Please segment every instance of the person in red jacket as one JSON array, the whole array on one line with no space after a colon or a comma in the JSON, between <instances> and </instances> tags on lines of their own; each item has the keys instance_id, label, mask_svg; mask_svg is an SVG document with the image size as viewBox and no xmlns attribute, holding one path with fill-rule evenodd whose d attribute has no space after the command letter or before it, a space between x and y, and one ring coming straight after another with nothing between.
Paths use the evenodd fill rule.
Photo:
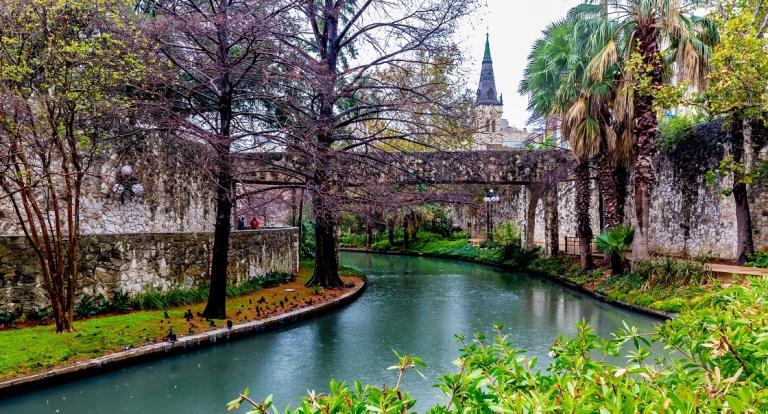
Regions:
<instances>
[{"instance_id":1,"label":"person in red jacket","mask_svg":"<svg viewBox=\"0 0 768 414\"><path fill-rule=\"evenodd\" d=\"M250 225L251 229L255 229L254 230L259 228L260 224L257 218L255 216L251 218Z\"/></svg>"}]
</instances>

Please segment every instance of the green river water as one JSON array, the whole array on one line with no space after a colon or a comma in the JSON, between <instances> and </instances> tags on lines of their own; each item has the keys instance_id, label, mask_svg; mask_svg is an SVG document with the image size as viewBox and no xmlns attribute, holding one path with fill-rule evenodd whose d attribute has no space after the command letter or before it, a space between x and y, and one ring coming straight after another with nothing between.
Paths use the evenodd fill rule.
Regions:
<instances>
[{"instance_id":1,"label":"green river water","mask_svg":"<svg viewBox=\"0 0 768 414\"><path fill-rule=\"evenodd\" d=\"M501 322L516 345L545 362L549 345L558 334L575 334L575 323L586 319L599 334L606 336L626 322L648 330L659 320L608 305L559 285L521 274L508 273L482 265L432 258L371 255L360 253L341 253L342 263L359 269L368 275L368 288L362 297L345 308L266 333L165 359L146 363L0 401L0 413L53 413L76 414L99 413L119 414L126 413L224 413L226 403L245 387L249 387L254 398L261 398L272 393L278 407L293 406L308 389L326 392L330 378L374 384L394 383L394 372L385 370L396 360L392 350L421 357L429 366L424 372L426 380L414 374L406 378L404 387L419 399L418 408L425 408L440 400L440 393L432 386L437 376L454 368L451 363L459 354L454 334L490 333L494 322Z\"/></svg>"}]
</instances>

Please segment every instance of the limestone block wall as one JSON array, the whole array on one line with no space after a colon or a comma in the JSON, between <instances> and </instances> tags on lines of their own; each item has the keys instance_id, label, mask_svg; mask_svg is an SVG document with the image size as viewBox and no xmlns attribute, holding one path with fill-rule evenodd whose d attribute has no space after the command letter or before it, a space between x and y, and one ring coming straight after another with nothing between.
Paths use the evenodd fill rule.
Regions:
<instances>
[{"instance_id":1,"label":"limestone block wall","mask_svg":"<svg viewBox=\"0 0 768 414\"><path fill-rule=\"evenodd\" d=\"M213 234L209 232L181 232L175 233L117 234L86 235L81 238L81 262L78 294L107 293L118 290L134 294L152 288L163 290L196 286L207 281L213 242ZM259 277L270 272L297 272L299 263L298 229L292 228L232 232L231 237L229 275L231 282L237 283ZM22 236L2 236L0 240L0 310L16 310L27 312L47 306L48 301L43 290L39 267L32 250Z\"/></svg>"},{"instance_id":2,"label":"limestone block wall","mask_svg":"<svg viewBox=\"0 0 768 414\"><path fill-rule=\"evenodd\" d=\"M205 169L205 155L189 142L185 144L171 139L162 140L155 137L149 137L139 142L133 143L125 149L112 151L92 167L86 180L81 201L80 219L82 234L89 234L194 231L212 231L215 220L215 182ZM114 191L120 168L127 165L132 166L134 180L143 187L144 193L139 196L122 197ZM0 235L23 235L18 220L7 197L0 197Z\"/></svg>"},{"instance_id":3,"label":"limestone block wall","mask_svg":"<svg viewBox=\"0 0 768 414\"><path fill-rule=\"evenodd\" d=\"M710 131L700 131L697 141L693 139L672 151L660 154L656 159L657 182L652 196L650 249L653 253L685 257L712 255L719 258L732 259L736 257L737 237L735 204L732 196L723 194L723 190L732 187L732 178L727 177L715 185L707 185L705 174L716 167L724 153L723 144L724 138L718 129L709 126ZM494 207L493 226L510 220L516 223L525 237L530 228L533 232L532 243L543 246L546 239L546 214L544 198L536 186L511 185L497 187L501 200ZM768 184L749 186L750 212L752 217L754 242L757 250L768 250ZM565 237L574 237L576 233L574 184L571 180L558 183L558 224L560 244L564 247ZM454 223L471 232L473 237L484 237L486 230L484 205L479 201L479 207L451 206ZM595 179L592 183L591 222L593 232L596 236L600 231L599 195ZM630 181L625 216L627 222L632 222L634 217L632 185ZM755 155L760 160L768 160L768 149L763 149ZM481 195L485 187L475 185L474 191ZM533 209L533 214L529 217L529 209Z\"/></svg>"}]
</instances>

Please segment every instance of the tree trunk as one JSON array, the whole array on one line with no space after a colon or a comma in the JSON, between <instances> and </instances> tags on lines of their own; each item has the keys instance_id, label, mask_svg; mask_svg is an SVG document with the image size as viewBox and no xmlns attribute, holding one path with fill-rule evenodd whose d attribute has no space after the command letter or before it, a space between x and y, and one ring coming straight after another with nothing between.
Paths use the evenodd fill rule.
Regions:
<instances>
[{"instance_id":1,"label":"tree trunk","mask_svg":"<svg viewBox=\"0 0 768 414\"><path fill-rule=\"evenodd\" d=\"M593 264L591 252L591 245L593 234L591 227L590 212L590 205L591 197L589 171L589 163L585 158L578 161L575 170L575 203L577 230L577 236L579 240L579 251L581 268L585 270L592 268Z\"/></svg>"},{"instance_id":2,"label":"tree trunk","mask_svg":"<svg viewBox=\"0 0 768 414\"><path fill-rule=\"evenodd\" d=\"M304 220L303 216L304 202L304 187L300 191L300 195L298 209L298 237L300 247L303 242L304 232L304 228L303 224ZM301 247L299 250L301 251Z\"/></svg>"},{"instance_id":3,"label":"tree trunk","mask_svg":"<svg viewBox=\"0 0 768 414\"><path fill-rule=\"evenodd\" d=\"M529 194L528 207L526 211L526 223L525 246L527 250L532 250L536 248L534 238L536 219L536 210L539 199L539 193L529 189L528 194Z\"/></svg>"},{"instance_id":4,"label":"tree trunk","mask_svg":"<svg viewBox=\"0 0 768 414\"><path fill-rule=\"evenodd\" d=\"M648 258L649 253L649 242L651 193L655 184L655 173L653 163L657 150L656 140L658 131L658 122L654 106L655 97L651 94L645 93L637 93L635 99L635 116L634 133L636 138L634 172L635 176L634 189L635 219L635 234L632 252L633 258L638 259ZM662 85L662 63L658 57L657 36L657 29L652 25L641 25L636 29L638 47L643 60L643 64L650 69L643 74L651 77L651 86L656 87Z\"/></svg>"},{"instance_id":5,"label":"tree trunk","mask_svg":"<svg viewBox=\"0 0 768 414\"><path fill-rule=\"evenodd\" d=\"M52 307L52 313L54 317L54 322L57 333L71 332L73 329L73 315L67 308L64 302L64 294L50 298ZM55 275L52 277L61 277L61 275Z\"/></svg>"},{"instance_id":6,"label":"tree trunk","mask_svg":"<svg viewBox=\"0 0 768 414\"><path fill-rule=\"evenodd\" d=\"M736 210L737 238L737 265L743 265L747 262L749 255L754 253L753 231L746 183L742 182L743 177L743 173L739 171L734 171L733 176L734 183L732 191L734 198ZM738 114L733 115L730 126L731 152L736 163L741 163L744 158L744 119Z\"/></svg>"},{"instance_id":7,"label":"tree trunk","mask_svg":"<svg viewBox=\"0 0 768 414\"><path fill-rule=\"evenodd\" d=\"M206 318L217 319L226 319L226 289L228 277L228 263L229 239L231 230L232 194L232 166L230 158L230 148L226 144L224 148L220 148L218 152L217 190L216 197L217 212L214 233L214 238L211 269L210 270L210 289L207 304L203 314Z\"/></svg>"},{"instance_id":8,"label":"tree trunk","mask_svg":"<svg viewBox=\"0 0 768 414\"><path fill-rule=\"evenodd\" d=\"M617 198L616 207L620 224L624 223L626 219L625 212L626 201L628 196L627 192L629 173L627 169L622 166L614 167L613 174Z\"/></svg>"},{"instance_id":9,"label":"tree trunk","mask_svg":"<svg viewBox=\"0 0 768 414\"><path fill-rule=\"evenodd\" d=\"M614 253L610 255L610 264L613 275L619 275L624 273L624 260L621 254Z\"/></svg>"},{"instance_id":10,"label":"tree trunk","mask_svg":"<svg viewBox=\"0 0 768 414\"><path fill-rule=\"evenodd\" d=\"M316 165L313 177L313 186L312 204L315 220L315 266L312 278L307 282L306 286L321 286L325 288L339 288L344 285L338 274L338 241L337 234L338 216L338 205L334 203L338 194L337 182L334 177L335 171L335 159L332 154L330 136L321 135L319 138L318 153L325 161Z\"/></svg>"},{"instance_id":11,"label":"tree trunk","mask_svg":"<svg viewBox=\"0 0 768 414\"><path fill-rule=\"evenodd\" d=\"M291 195L291 226L293 227L297 227L297 212L298 208L297 197L297 191L295 188L291 190L292 194Z\"/></svg>"},{"instance_id":12,"label":"tree trunk","mask_svg":"<svg viewBox=\"0 0 768 414\"><path fill-rule=\"evenodd\" d=\"M372 219L369 215L366 219L366 250L371 250L371 247L373 243L373 230Z\"/></svg>"},{"instance_id":13,"label":"tree trunk","mask_svg":"<svg viewBox=\"0 0 768 414\"><path fill-rule=\"evenodd\" d=\"M316 245L315 252L315 266L312 278L307 282L306 286L321 286L325 288L339 288L343 286L343 283L339 276L338 269L338 242L336 232L336 228L337 224L334 210L327 205L326 201L327 195L315 193L313 197L313 206L315 210L315 241Z\"/></svg>"},{"instance_id":14,"label":"tree trunk","mask_svg":"<svg viewBox=\"0 0 768 414\"><path fill-rule=\"evenodd\" d=\"M403 220L403 249L406 250L409 248L410 244L409 223L409 215L405 213Z\"/></svg>"},{"instance_id":15,"label":"tree trunk","mask_svg":"<svg viewBox=\"0 0 768 414\"><path fill-rule=\"evenodd\" d=\"M395 222L394 218L388 218L387 221L387 231L388 241L390 249L394 246L395 240Z\"/></svg>"},{"instance_id":16,"label":"tree trunk","mask_svg":"<svg viewBox=\"0 0 768 414\"><path fill-rule=\"evenodd\" d=\"M605 228L610 229L619 226L622 222L622 216L619 205L619 195L614 173L615 169L613 167L610 159L607 154L603 154L596 157L595 162L598 172L598 183L603 203L603 209Z\"/></svg>"},{"instance_id":17,"label":"tree trunk","mask_svg":"<svg viewBox=\"0 0 768 414\"><path fill-rule=\"evenodd\" d=\"M547 254L554 256L559 253L559 226L558 203L558 192L557 183L553 183L546 191L545 197L546 235L545 249Z\"/></svg>"}]
</instances>

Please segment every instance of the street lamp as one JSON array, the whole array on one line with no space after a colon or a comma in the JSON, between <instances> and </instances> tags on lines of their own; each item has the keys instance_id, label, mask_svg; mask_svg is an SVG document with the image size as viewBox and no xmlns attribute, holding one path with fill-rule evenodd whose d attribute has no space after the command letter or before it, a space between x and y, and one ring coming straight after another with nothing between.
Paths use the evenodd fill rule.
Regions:
<instances>
[{"instance_id":1,"label":"street lamp","mask_svg":"<svg viewBox=\"0 0 768 414\"><path fill-rule=\"evenodd\" d=\"M144 192L144 186L138 182L138 178L133 175L133 167L129 165L123 165L120 169L115 183L113 187L113 191L118 194L119 194L121 202L125 202L126 198L133 196L141 196Z\"/></svg>"},{"instance_id":2,"label":"street lamp","mask_svg":"<svg viewBox=\"0 0 768 414\"><path fill-rule=\"evenodd\" d=\"M498 202L500 199L493 189L487 189L483 200L486 204L486 219L487 239L493 241L492 221L491 220L493 203Z\"/></svg>"}]
</instances>

